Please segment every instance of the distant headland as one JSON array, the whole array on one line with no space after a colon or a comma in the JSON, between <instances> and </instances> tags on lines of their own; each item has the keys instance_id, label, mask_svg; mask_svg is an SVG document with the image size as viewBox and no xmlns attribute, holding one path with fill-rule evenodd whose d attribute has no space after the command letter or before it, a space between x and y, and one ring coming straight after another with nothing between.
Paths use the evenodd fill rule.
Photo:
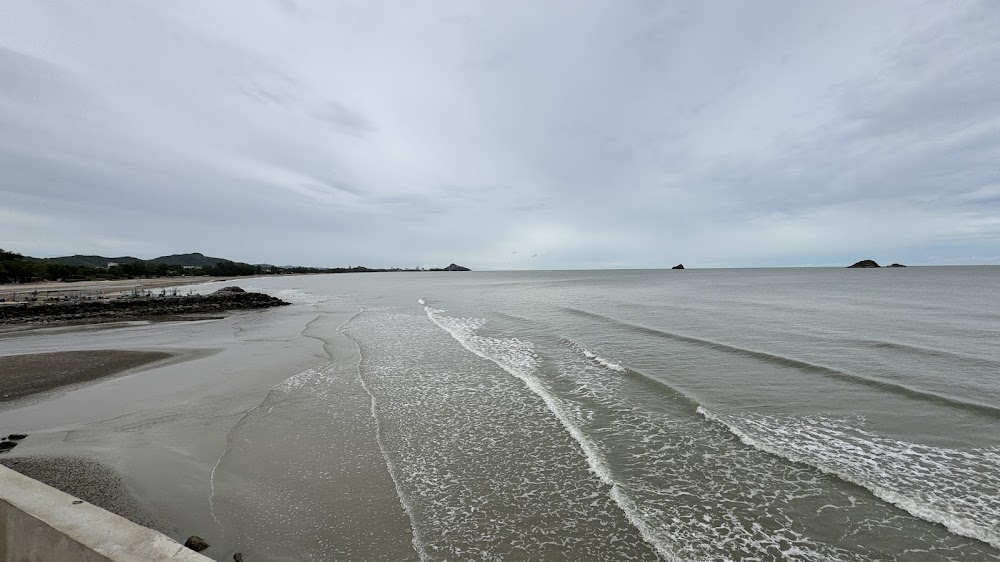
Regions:
<instances>
[{"instance_id":1,"label":"distant headland","mask_svg":"<svg viewBox=\"0 0 1000 562\"><path fill-rule=\"evenodd\" d=\"M469 268L458 265L452 262L450 265L444 268L432 268L427 271L471 271Z\"/></svg>"},{"instance_id":2,"label":"distant headland","mask_svg":"<svg viewBox=\"0 0 1000 562\"><path fill-rule=\"evenodd\" d=\"M110 257L91 255L78 255L49 258L36 258L0 249L0 283L21 283L35 281L86 281L152 277L208 276L223 277L292 274L314 274L380 272L454 271L471 271L470 269L453 263L443 268L374 268L363 266L324 268L297 266L279 266L268 264L250 264L222 258L206 256L200 253L176 254L145 260L130 256Z\"/></svg>"},{"instance_id":3,"label":"distant headland","mask_svg":"<svg viewBox=\"0 0 1000 562\"><path fill-rule=\"evenodd\" d=\"M881 266L873 260L867 259L856 262L852 265L848 266L848 268L880 268ZM902 267L906 267L905 265L897 263L893 263L887 267L892 267L897 268Z\"/></svg>"}]
</instances>

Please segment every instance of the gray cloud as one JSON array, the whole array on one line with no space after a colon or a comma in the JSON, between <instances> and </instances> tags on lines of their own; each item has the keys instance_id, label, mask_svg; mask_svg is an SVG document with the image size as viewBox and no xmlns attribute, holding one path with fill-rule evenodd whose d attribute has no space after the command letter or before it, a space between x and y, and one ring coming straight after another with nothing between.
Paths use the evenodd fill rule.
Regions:
<instances>
[{"instance_id":1,"label":"gray cloud","mask_svg":"<svg viewBox=\"0 0 1000 562\"><path fill-rule=\"evenodd\" d=\"M193 250L257 262L395 265L458 262L478 268L640 267L835 264L865 257L914 263L973 263L994 260L1000 234L1000 82L991 71L1000 61L999 5L985 0L958 3L774 1L723 5L701 2L391 3L237 0L198 4L112 2L86 5L45 0L0 3L0 245L39 256L78 252L153 255Z\"/></svg>"}]
</instances>

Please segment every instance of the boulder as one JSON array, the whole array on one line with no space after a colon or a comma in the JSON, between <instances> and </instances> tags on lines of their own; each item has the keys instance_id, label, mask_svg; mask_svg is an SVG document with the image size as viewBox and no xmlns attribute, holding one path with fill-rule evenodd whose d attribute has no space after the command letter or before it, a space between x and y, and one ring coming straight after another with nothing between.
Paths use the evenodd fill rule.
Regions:
<instances>
[{"instance_id":1,"label":"boulder","mask_svg":"<svg viewBox=\"0 0 1000 562\"><path fill-rule=\"evenodd\" d=\"M27 437L27 434L10 434L7 439L14 440L21 440Z\"/></svg>"},{"instance_id":2,"label":"boulder","mask_svg":"<svg viewBox=\"0 0 1000 562\"><path fill-rule=\"evenodd\" d=\"M11 441L4 441L0 442L0 452L9 450L13 448L17 445L17 442Z\"/></svg>"},{"instance_id":3,"label":"boulder","mask_svg":"<svg viewBox=\"0 0 1000 562\"><path fill-rule=\"evenodd\" d=\"M205 540L200 537L196 535L191 535L184 544L184 546L196 552L200 552L206 549L210 546Z\"/></svg>"},{"instance_id":4,"label":"boulder","mask_svg":"<svg viewBox=\"0 0 1000 562\"><path fill-rule=\"evenodd\" d=\"M878 268L880 267L878 263L869 259L861 260L850 266L847 267L851 268Z\"/></svg>"},{"instance_id":5,"label":"boulder","mask_svg":"<svg viewBox=\"0 0 1000 562\"><path fill-rule=\"evenodd\" d=\"M245 290L238 286L228 286L230 287L225 287L218 290L212 294L239 293L245 293Z\"/></svg>"},{"instance_id":6,"label":"boulder","mask_svg":"<svg viewBox=\"0 0 1000 562\"><path fill-rule=\"evenodd\" d=\"M679 264L677 265L672 267L671 269L680 270L686 269L685 268L683 264Z\"/></svg>"},{"instance_id":7,"label":"boulder","mask_svg":"<svg viewBox=\"0 0 1000 562\"><path fill-rule=\"evenodd\" d=\"M234 562L244 562L244 559L242 553L235 553L233 559L234 557Z\"/></svg>"}]
</instances>

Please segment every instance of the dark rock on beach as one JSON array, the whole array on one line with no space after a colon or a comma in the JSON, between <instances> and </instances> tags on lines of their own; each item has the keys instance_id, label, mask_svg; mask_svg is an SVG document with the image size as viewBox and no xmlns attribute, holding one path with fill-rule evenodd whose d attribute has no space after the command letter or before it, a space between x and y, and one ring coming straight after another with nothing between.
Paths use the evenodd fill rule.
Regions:
<instances>
[{"instance_id":1,"label":"dark rock on beach","mask_svg":"<svg viewBox=\"0 0 1000 562\"><path fill-rule=\"evenodd\" d=\"M672 267L671 269L677 270L681 270L685 269L684 265L683 264L679 264L677 265Z\"/></svg>"},{"instance_id":2,"label":"dark rock on beach","mask_svg":"<svg viewBox=\"0 0 1000 562\"><path fill-rule=\"evenodd\" d=\"M245 290L238 286L228 286L230 287L225 287L214 292L213 294L239 293L246 293Z\"/></svg>"},{"instance_id":3,"label":"dark rock on beach","mask_svg":"<svg viewBox=\"0 0 1000 562\"><path fill-rule=\"evenodd\" d=\"M13 441L20 440L21 440L27 437L27 434L18 434L14 433L16 434L11 434L6 438Z\"/></svg>"},{"instance_id":4,"label":"dark rock on beach","mask_svg":"<svg viewBox=\"0 0 1000 562\"><path fill-rule=\"evenodd\" d=\"M4 452L14 448L19 443L12 441L2 441L0 444L0 452Z\"/></svg>"},{"instance_id":5,"label":"dark rock on beach","mask_svg":"<svg viewBox=\"0 0 1000 562\"><path fill-rule=\"evenodd\" d=\"M244 562L244 559L242 553L235 553L233 559L234 557L234 562Z\"/></svg>"},{"instance_id":6,"label":"dark rock on beach","mask_svg":"<svg viewBox=\"0 0 1000 562\"><path fill-rule=\"evenodd\" d=\"M852 268L878 268L880 267L878 263L872 260L861 260L850 266L847 267Z\"/></svg>"},{"instance_id":7,"label":"dark rock on beach","mask_svg":"<svg viewBox=\"0 0 1000 562\"><path fill-rule=\"evenodd\" d=\"M184 544L184 546L196 552L200 552L206 549L210 546L205 540L200 537L196 535L191 535Z\"/></svg>"},{"instance_id":8,"label":"dark rock on beach","mask_svg":"<svg viewBox=\"0 0 1000 562\"><path fill-rule=\"evenodd\" d=\"M125 298L113 300L45 302L0 307L0 324L17 324L37 322L114 321L166 318L187 315L222 313L235 310L261 309L291 304L262 293L246 292L237 287L228 287L209 295L166 296L134 298Z\"/></svg>"}]
</instances>

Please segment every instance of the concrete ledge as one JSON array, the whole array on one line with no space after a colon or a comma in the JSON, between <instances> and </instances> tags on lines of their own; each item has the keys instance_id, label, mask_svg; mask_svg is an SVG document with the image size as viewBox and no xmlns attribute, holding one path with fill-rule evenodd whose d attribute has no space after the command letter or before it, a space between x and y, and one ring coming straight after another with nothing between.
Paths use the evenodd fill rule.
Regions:
<instances>
[{"instance_id":1,"label":"concrete ledge","mask_svg":"<svg viewBox=\"0 0 1000 562\"><path fill-rule=\"evenodd\" d=\"M143 527L91 504L83 502L72 496L0 465L0 560L10 562L61 561L100 562L166 561L177 562L204 562L210 559L187 548L159 532Z\"/></svg>"}]
</instances>

